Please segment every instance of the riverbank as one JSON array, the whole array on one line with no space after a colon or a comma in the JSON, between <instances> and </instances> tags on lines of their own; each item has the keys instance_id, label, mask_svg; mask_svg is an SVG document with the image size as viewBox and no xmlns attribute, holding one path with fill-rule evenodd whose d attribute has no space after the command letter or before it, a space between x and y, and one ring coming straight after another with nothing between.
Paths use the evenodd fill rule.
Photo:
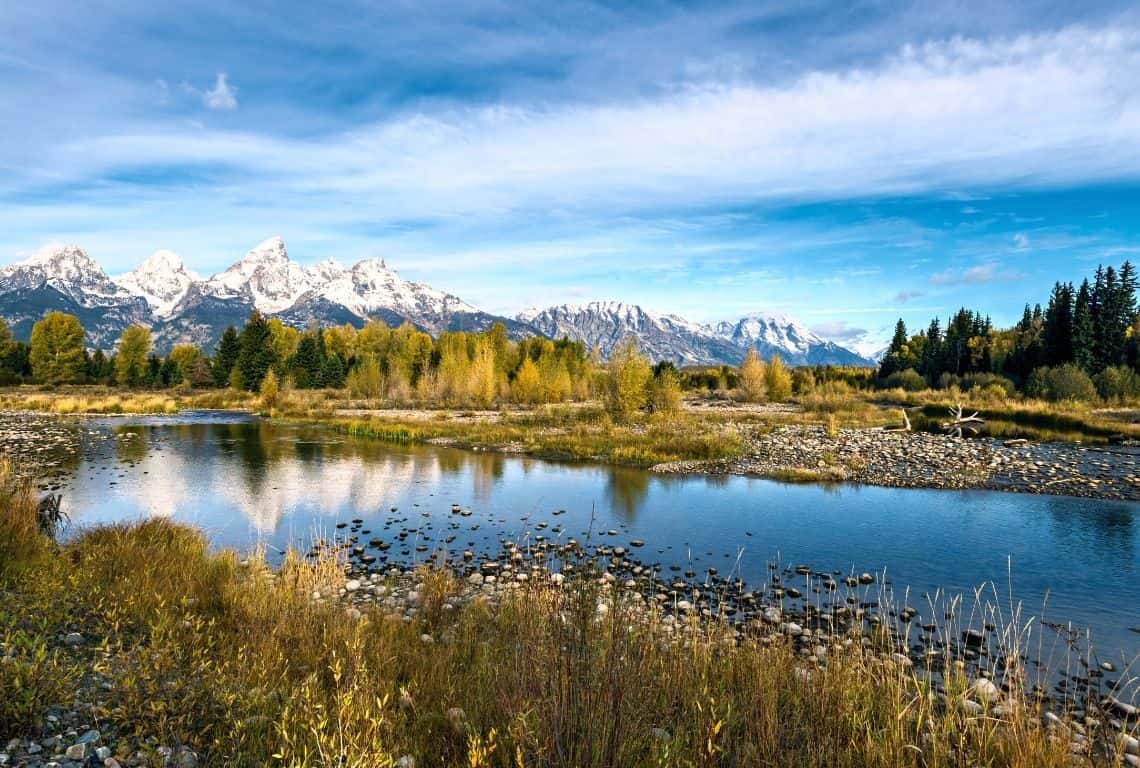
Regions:
<instances>
[{"instance_id":1,"label":"riverbank","mask_svg":"<svg viewBox=\"0 0 1140 768\"><path fill-rule=\"evenodd\" d=\"M1028 441L1024 439L956 438L929 432L800 423L805 413L794 406L714 406L692 403L684 413L631 424L615 424L596 407L580 406L521 411L339 410L318 419L276 416L284 420L322 425L351 435L397 443L420 443L560 460L582 460L643 467L659 473L728 474L764 477L785 482L849 483L895 487L946 489L982 489L1140 502L1140 449L1130 440L1124 444ZM42 479L53 477L84 440L99 439L99 434L83 428L81 416L65 416L25 410L0 411L0 453L22 466L39 466Z\"/></svg>"},{"instance_id":2,"label":"riverbank","mask_svg":"<svg viewBox=\"0 0 1140 768\"><path fill-rule=\"evenodd\" d=\"M985 609L944 622L903 605L893 615L875 604L877 577L865 573L845 578L799 566L772 572L769 585L752 592L716 573L667 575L636 557L637 544L506 546L496 555L411 570L378 565L370 548L315 546L311 557L290 556L272 567L261 557L209 551L201 533L163 521L89 529L61 547L34 533L32 496L6 488L0 499L0 718L0 747L10 764L76 766L96 760L110 766L311 765L914 765L1067 766L1133 764L1135 722L1126 706L1105 694L1106 674L1095 662L1059 697L1033 687L1033 669L1020 663L1018 620Z\"/></svg>"},{"instance_id":3,"label":"riverbank","mask_svg":"<svg viewBox=\"0 0 1140 768\"><path fill-rule=\"evenodd\" d=\"M794 482L844 482L891 487L950 489L980 489L1133 501L1140 501L1140 451L1134 446L1089 445L980 438L961 439L920 432L892 432L879 429L841 429L830 432L822 426L787 426L749 436L743 456L718 462L680 462L652 467L657 472L704 472L752 475Z\"/></svg>"}]
</instances>

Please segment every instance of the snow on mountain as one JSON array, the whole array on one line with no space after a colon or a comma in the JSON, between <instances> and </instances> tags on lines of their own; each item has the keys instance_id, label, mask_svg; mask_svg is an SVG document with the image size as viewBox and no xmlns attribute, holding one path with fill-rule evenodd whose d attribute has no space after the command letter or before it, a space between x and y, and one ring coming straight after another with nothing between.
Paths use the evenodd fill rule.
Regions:
<instances>
[{"instance_id":1,"label":"snow on mountain","mask_svg":"<svg viewBox=\"0 0 1140 768\"><path fill-rule=\"evenodd\" d=\"M82 249L72 244L42 249L28 259L0 270L0 292L50 287L84 307L94 307L117 303L130 297L129 293L110 279L101 267Z\"/></svg>"},{"instance_id":2,"label":"snow on mountain","mask_svg":"<svg viewBox=\"0 0 1140 768\"><path fill-rule=\"evenodd\" d=\"M770 346L788 353L799 355L806 355L813 345L825 345L826 341L787 316L777 314L759 313L752 313L734 322L720 322L714 328L715 333L723 338L729 339L741 346Z\"/></svg>"},{"instance_id":3,"label":"snow on mountain","mask_svg":"<svg viewBox=\"0 0 1140 768\"><path fill-rule=\"evenodd\" d=\"M184 298L192 285L200 281L200 277L186 269L180 257L170 250L158 250L133 271L115 278L115 282L129 292L145 299L157 317L169 316L177 304Z\"/></svg>"},{"instance_id":4,"label":"snow on mountain","mask_svg":"<svg viewBox=\"0 0 1140 768\"><path fill-rule=\"evenodd\" d=\"M281 237L263 241L227 269L203 281L187 269L180 258L170 251L158 251L134 270L112 280L95 261L76 245L45 249L25 261L0 269L0 317L7 319L18 337L26 338L32 325L46 312L56 309L78 315L88 332L89 343L108 350L124 327L135 322L150 326L159 351L180 343L195 343L211 349L228 325L240 325L254 308L294 325L360 323L374 317L394 325L407 321L428 332L483 330L502 321L513 339L539 332L551 338L570 337L608 356L624 337L635 336L643 352L653 360L670 360L680 364L738 364L750 347L766 358L777 352L792 365L819 364L866 365L867 359L817 335L787 317L759 313L711 326L617 301L597 301L581 306L568 305L523 311L514 320L484 313L457 297L424 284L404 280L381 259L365 259L348 268L329 258L306 269L291 260Z\"/></svg>"},{"instance_id":5,"label":"snow on mountain","mask_svg":"<svg viewBox=\"0 0 1140 768\"><path fill-rule=\"evenodd\" d=\"M864 365L868 362L854 352L819 336L788 317L774 314L755 313L735 321L718 323L714 326L701 325L676 315L658 313L620 302L595 302L582 306L566 305L544 309L532 308L519 313L517 319L532 325L545 335L556 338L564 336L599 348L605 358L620 340L630 335L637 336L642 352L654 360L669 360L681 364L739 364L748 348L754 348L765 360L777 353L791 365L835 364L840 365Z\"/></svg>"},{"instance_id":6,"label":"snow on mountain","mask_svg":"<svg viewBox=\"0 0 1140 768\"><path fill-rule=\"evenodd\" d=\"M133 323L147 323L150 319L150 310L145 300L132 294L111 280L99 265L80 248L69 245L44 249L24 261L0 269L0 313L16 337L25 340L29 338L33 325L48 312L59 311L77 316L85 329L87 344L110 350L122 329Z\"/></svg>"},{"instance_id":7,"label":"snow on mountain","mask_svg":"<svg viewBox=\"0 0 1140 768\"><path fill-rule=\"evenodd\" d=\"M252 301L253 306L264 313L275 313L289 308L304 294L317 286L312 274L289 259L283 239L277 236L264 241L253 248L240 260L223 272L210 278L206 283L204 293L219 298L245 297Z\"/></svg>"},{"instance_id":8,"label":"snow on mountain","mask_svg":"<svg viewBox=\"0 0 1140 768\"><path fill-rule=\"evenodd\" d=\"M752 313L736 321L718 323L713 329L717 335L745 349L754 348L762 358L769 358L773 354L779 354L787 362L794 365L844 365L865 366L871 362L855 352L809 330L793 319L784 315L768 313Z\"/></svg>"},{"instance_id":9,"label":"snow on mountain","mask_svg":"<svg viewBox=\"0 0 1140 768\"><path fill-rule=\"evenodd\" d=\"M313 284L312 296L322 298L346 308L361 318L365 318L382 309L393 311L415 321L419 319L439 319L455 313L479 311L459 298L425 285L404 280L381 259L372 258L358 262L350 269L345 269L332 260L321 262L308 273Z\"/></svg>"},{"instance_id":10,"label":"snow on mountain","mask_svg":"<svg viewBox=\"0 0 1140 768\"><path fill-rule=\"evenodd\" d=\"M637 306L615 301L596 301L583 306L565 305L543 309L531 309L519 314L516 319L529 324L548 337L555 338L567 337L585 343L589 348L598 347L603 357L608 357L618 343L627 336L635 336L643 353L655 360L669 360L682 364L718 364L722 362L739 362L742 352L704 327L676 315L656 313Z\"/></svg>"}]
</instances>

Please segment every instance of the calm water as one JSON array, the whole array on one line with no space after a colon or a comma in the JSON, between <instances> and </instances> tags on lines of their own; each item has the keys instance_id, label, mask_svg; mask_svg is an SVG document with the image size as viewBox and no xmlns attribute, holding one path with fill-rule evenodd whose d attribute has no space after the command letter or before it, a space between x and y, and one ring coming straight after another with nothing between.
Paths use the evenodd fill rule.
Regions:
<instances>
[{"instance_id":1,"label":"calm water","mask_svg":"<svg viewBox=\"0 0 1140 768\"><path fill-rule=\"evenodd\" d=\"M787 485L758 479L657 476L641 471L427 447L400 447L336 435L320 429L266 424L239 416L188 414L178 417L87 421L85 447L64 483L64 506L76 526L159 515L201 526L215 545L243 549L260 542L274 549L310 543L315 535L330 536L336 523L361 518L372 535L391 540L399 529L412 529L403 560L425 559L414 547L498 550L501 538L522 542L529 536L572 537L621 545L642 538L641 559L703 570L713 565L724 575L737 566L749 583L764 584L772 560L828 570L885 572L896 596L922 608L924 593L939 588L969 594L985 582L995 582L1005 600L1010 590L1034 615L1091 629L1101 658L1125 663L1140 654L1140 504L997 493ZM453 502L471 510L469 518L450 514ZM401 558L399 544L387 554Z\"/></svg>"}]
</instances>

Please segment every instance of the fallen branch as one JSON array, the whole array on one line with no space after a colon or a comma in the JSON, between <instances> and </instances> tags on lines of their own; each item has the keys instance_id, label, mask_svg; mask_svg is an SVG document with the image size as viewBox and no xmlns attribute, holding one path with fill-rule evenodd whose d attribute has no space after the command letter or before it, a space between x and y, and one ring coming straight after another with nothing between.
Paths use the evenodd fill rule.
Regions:
<instances>
[{"instance_id":1,"label":"fallen branch","mask_svg":"<svg viewBox=\"0 0 1140 768\"><path fill-rule=\"evenodd\" d=\"M952 419L941 424L941 428L951 436L961 438L965 430L973 434L977 434L980 429L980 426L984 424L984 420L978 416L978 412L974 412L971 416L963 416L963 406L959 403L956 408L950 408L948 411Z\"/></svg>"}]
</instances>

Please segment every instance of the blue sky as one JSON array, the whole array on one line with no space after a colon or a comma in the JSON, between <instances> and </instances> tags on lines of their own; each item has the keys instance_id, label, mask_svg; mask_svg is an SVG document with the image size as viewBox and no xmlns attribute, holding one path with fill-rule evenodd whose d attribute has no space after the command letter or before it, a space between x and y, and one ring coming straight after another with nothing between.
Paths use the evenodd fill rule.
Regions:
<instances>
[{"instance_id":1,"label":"blue sky","mask_svg":"<svg viewBox=\"0 0 1140 768\"><path fill-rule=\"evenodd\" d=\"M865 351L881 344L900 314L916 328L965 304L1012 323L1026 299L1044 301L1055 278L1078 279L1101 263L1140 258L1140 16L1128 3L877 2L601 3L155 2L44 0L7 5L0 24L0 263L15 262L48 243L77 242L113 273L129 270L157 248L173 249L203 275L222 269L263 238L281 234L298 262L383 256L403 275L441 287L491 311L510 313L529 305L618 298L708 322L754 311L779 311Z\"/></svg>"}]
</instances>

